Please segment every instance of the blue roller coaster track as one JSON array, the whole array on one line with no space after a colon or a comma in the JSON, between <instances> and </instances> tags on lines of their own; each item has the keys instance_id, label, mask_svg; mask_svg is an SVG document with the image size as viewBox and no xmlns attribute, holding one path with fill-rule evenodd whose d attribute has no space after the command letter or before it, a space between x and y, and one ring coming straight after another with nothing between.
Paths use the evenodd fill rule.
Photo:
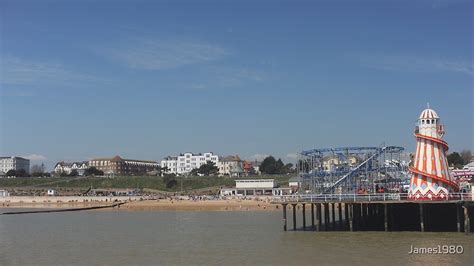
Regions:
<instances>
[{"instance_id":1,"label":"blue roller coaster track","mask_svg":"<svg viewBox=\"0 0 474 266\"><path fill-rule=\"evenodd\" d=\"M315 165L308 166L300 172L300 176L303 180L310 181L313 185L318 182L321 186L316 192L313 186L313 192L328 193L333 192L342 186L350 187L354 189L356 185L354 181L356 177L367 175L370 173L382 173L385 177L390 176L391 173L395 175L403 170L399 159L395 164L392 160L388 165L385 161L386 155L399 154L404 151L403 147L383 145L379 147L342 147L334 148L314 149L301 152L298 160L300 164L307 158L312 162L316 162ZM349 156L358 156L361 160L355 165L349 166L347 165L328 170L323 168L321 163L324 157L329 155L335 156L342 161L347 161ZM381 156L384 160L382 167L380 161Z\"/></svg>"}]
</instances>

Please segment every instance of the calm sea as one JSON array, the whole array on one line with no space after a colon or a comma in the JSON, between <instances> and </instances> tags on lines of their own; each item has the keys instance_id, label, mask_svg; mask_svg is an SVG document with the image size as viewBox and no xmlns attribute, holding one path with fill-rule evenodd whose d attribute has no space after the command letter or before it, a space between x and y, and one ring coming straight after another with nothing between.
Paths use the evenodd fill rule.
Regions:
<instances>
[{"instance_id":1,"label":"calm sea","mask_svg":"<svg viewBox=\"0 0 474 266\"><path fill-rule=\"evenodd\" d=\"M436 233L330 232L282 232L281 212L139 212L117 211L90 211L80 212L0 216L0 265L223 265L331 265L350 264L407 265L432 264L471 265L474 260L473 253L474 237L458 233ZM435 247L439 245L463 245L464 254L452 255L408 255L411 245L418 247Z\"/></svg>"}]
</instances>

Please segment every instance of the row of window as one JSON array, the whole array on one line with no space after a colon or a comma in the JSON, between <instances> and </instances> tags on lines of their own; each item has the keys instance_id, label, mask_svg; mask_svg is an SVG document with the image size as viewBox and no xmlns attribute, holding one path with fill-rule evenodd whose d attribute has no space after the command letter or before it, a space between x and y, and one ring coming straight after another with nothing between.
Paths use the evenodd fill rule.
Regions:
<instances>
[{"instance_id":1,"label":"row of window","mask_svg":"<svg viewBox=\"0 0 474 266\"><path fill-rule=\"evenodd\" d=\"M434 119L422 119L421 122L423 125L426 124L435 124L436 122L436 120Z\"/></svg>"}]
</instances>

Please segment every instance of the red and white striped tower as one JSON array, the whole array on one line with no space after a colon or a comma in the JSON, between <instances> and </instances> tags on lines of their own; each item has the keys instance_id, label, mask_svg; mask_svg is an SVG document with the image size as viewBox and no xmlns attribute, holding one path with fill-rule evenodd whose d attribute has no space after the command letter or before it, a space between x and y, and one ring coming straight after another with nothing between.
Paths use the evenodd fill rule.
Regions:
<instances>
[{"instance_id":1,"label":"red and white striped tower","mask_svg":"<svg viewBox=\"0 0 474 266\"><path fill-rule=\"evenodd\" d=\"M418 125L415 130L415 135L417 142L417 146L414 164L410 169L412 175L408 198L415 200L445 200L449 198L449 193L458 191L458 187L449 171L446 153L448 149L448 144L442 138L444 134L444 127L441 123L438 114L428 106L421 114L418 120Z\"/></svg>"}]
</instances>

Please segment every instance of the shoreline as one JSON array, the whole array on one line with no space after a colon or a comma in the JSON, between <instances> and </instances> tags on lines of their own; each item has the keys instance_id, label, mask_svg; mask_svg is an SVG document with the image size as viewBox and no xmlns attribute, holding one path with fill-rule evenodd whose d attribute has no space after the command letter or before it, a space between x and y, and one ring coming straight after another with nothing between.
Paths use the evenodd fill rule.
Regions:
<instances>
[{"instance_id":1,"label":"shoreline","mask_svg":"<svg viewBox=\"0 0 474 266\"><path fill-rule=\"evenodd\" d=\"M19 209L27 208L36 209L65 209L94 207L110 205L114 203L123 203L120 207L97 209L96 211L108 211L112 210L117 211L275 211L280 210L280 206L271 204L267 200L261 199L224 199L202 200L180 199L157 199L141 197L54 197L41 196L37 197L10 197L0 198L0 208L5 210L18 208Z\"/></svg>"}]
</instances>

